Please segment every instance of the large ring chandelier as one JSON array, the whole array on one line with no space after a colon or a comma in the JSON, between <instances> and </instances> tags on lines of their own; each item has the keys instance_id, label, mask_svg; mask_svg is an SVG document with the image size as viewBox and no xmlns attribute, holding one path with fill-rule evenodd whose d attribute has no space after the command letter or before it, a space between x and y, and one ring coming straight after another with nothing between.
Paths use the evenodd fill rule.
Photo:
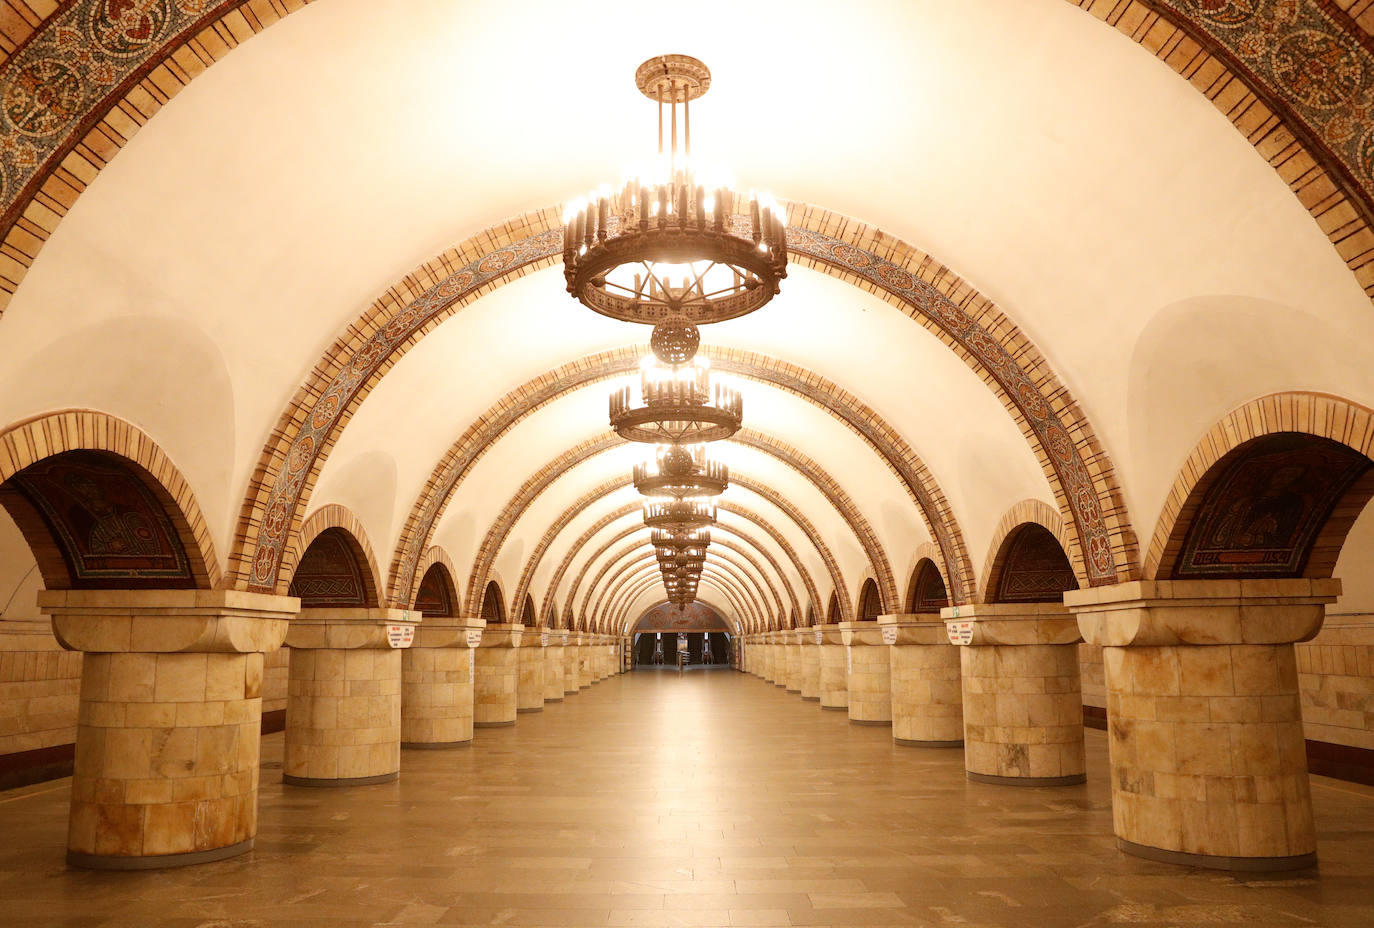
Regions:
<instances>
[{"instance_id":1,"label":"large ring chandelier","mask_svg":"<svg viewBox=\"0 0 1374 928\"><path fill-rule=\"evenodd\" d=\"M646 501L643 510L643 521L649 528L659 528L677 531L689 530L706 526L714 523L716 519L716 507L714 502L694 499L675 499L666 501Z\"/></svg>"},{"instance_id":2,"label":"large ring chandelier","mask_svg":"<svg viewBox=\"0 0 1374 928\"><path fill-rule=\"evenodd\" d=\"M717 384L712 391L708 361L694 357L699 337L695 326L683 324L666 324L654 328L650 354L642 361L640 384L637 397L630 385L611 393L609 404L610 425L621 437L631 441L666 444L697 444L730 438L742 425L742 399L738 391Z\"/></svg>"},{"instance_id":3,"label":"large ring chandelier","mask_svg":"<svg viewBox=\"0 0 1374 928\"><path fill-rule=\"evenodd\" d=\"M636 87L658 105L658 161L651 174L628 180L616 194L607 185L569 206L564 218L564 260L567 291L593 311L624 321L653 324L669 320L699 324L728 320L759 309L778 293L787 265L784 209L769 197L751 193L744 198L725 184L717 184L699 173L691 161L690 102L703 96L710 85L710 72L700 60L684 55L664 55L645 61L636 71ZM671 145L664 148L664 103L670 109ZM678 144L678 105L683 117L682 150ZM734 210L743 205L748 218L737 221Z\"/></svg>"},{"instance_id":4,"label":"large ring chandelier","mask_svg":"<svg viewBox=\"0 0 1374 928\"><path fill-rule=\"evenodd\" d=\"M728 468L722 463L710 460L699 447L691 450L678 443L659 448L653 462L635 465L633 472L634 485L642 496L671 498L717 496L728 487Z\"/></svg>"}]
</instances>

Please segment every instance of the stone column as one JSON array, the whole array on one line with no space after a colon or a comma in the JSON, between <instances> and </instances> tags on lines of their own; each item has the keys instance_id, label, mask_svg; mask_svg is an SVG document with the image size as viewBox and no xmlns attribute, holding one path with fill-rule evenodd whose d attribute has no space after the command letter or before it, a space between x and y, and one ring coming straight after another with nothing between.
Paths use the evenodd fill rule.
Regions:
<instances>
[{"instance_id":1,"label":"stone column","mask_svg":"<svg viewBox=\"0 0 1374 928\"><path fill-rule=\"evenodd\" d=\"M583 639L582 633L570 630L565 640L564 652L565 666L564 682L565 690L565 696L577 694L580 690L580 663L581 643Z\"/></svg>"},{"instance_id":2,"label":"stone column","mask_svg":"<svg viewBox=\"0 0 1374 928\"><path fill-rule=\"evenodd\" d=\"M966 776L972 781L1025 786L1074 785L1085 781L1081 686L1077 647L1081 637L1076 623L1060 603L962 605L942 610L950 640L961 647Z\"/></svg>"},{"instance_id":3,"label":"stone column","mask_svg":"<svg viewBox=\"0 0 1374 928\"><path fill-rule=\"evenodd\" d=\"M849 702L848 694L846 648L843 641L840 623L817 626L821 631L819 674L819 700L822 709L837 710L847 710Z\"/></svg>"},{"instance_id":4,"label":"stone column","mask_svg":"<svg viewBox=\"0 0 1374 928\"><path fill-rule=\"evenodd\" d=\"M883 634L876 622L845 622L838 625L844 646L846 665L846 687L848 695L848 713L851 723L866 725L891 725L892 716L890 673L890 660Z\"/></svg>"},{"instance_id":5,"label":"stone column","mask_svg":"<svg viewBox=\"0 0 1374 928\"><path fill-rule=\"evenodd\" d=\"M566 630L550 629L547 632L548 644L543 648L544 666L544 679L543 698L545 702L563 702L565 690L565 662L564 645L568 636Z\"/></svg>"},{"instance_id":6,"label":"stone column","mask_svg":"<svg viewBox=\"0 0 1374 928\"><path fill-rule=\"evenodd\" d=\"M1320 629L1326 606L1340 595L1340 580L1250 580L1141 581L1072 592L1065 596L1088 642L1104 646L1114 827L1120 849L1150 859L1227 870L1290 870L1315 865L1316 852L1294 642L1311 639Z\"/></svg>"},{"instance_id":7,"label":"stone column","mask_svg":"<svg viewBox=\"0 0 1374 928\"><path fill-rule=\"evenodd\" d=\"M818 701L820 693L820 659L823 634L818 627L809 627L801 630L800 640L801 668L801 684L800 691L802 699L809 701Z\"/></svg>"},{"instance_id":8,"label":"stone column","mask_svg":"<svg viewBox=\"0 0 1374 928\"><path fill-rule=\"evenodd\" d=\"M292 622L285 642L290 649L283 784L314 787L341 787L389 782L399 777L401 729L401 649L410 647L420 615L412 611L379 608L307 608Z\"/></svg>"},{"instance_id":9,"label":"stone column","mask_svg":"<svg viewBox=\"0 0 1374 928\"><path fill-rule=\"evenodd\" d=\"M519 667L518 653L525 626L517 624L500 624L490 623L485 626L475 658L474 701L474 727L479 728L505 727L516 723Z\"/></svg>"},{"instance_id":10,"label":"stone column","mask_svg":"<svg viewBox=\"0 0 1374 928\"><path fill-rule=\"evenodd\" d=\"M885 641L889 647L893 741L899 744L924 747L962 747L964 743L960 651L949 642L945 623L932 614L897 614L877 618Z\"/></svg>"},{"instance_id":11,"label":"stone column","mask_svg":"<svg viewBox=\"0 0 1374 928\"><path fill-rule=\"evenodd\" d=\"M401 652L401 748L438 749L467 746L473 738L474 693L474 651L480 642L485 622L481 619L430 617L416 630L413 645Z\"/></svg>"},{"instance_id":12,"label":"stone column","mask_svg":"<svg viewBox=\"0 0 1374 928\"><path fill-rule=\"evenodd\" d=\"M517 712L529 713L542 711L544 703L544 656L543 651L549 640L547 630L536 626L525 628L517 654L518 673L517 694Z\"/></svg>"},{"instance_id":13,"label":"stone column","mask_svg":"<svg viewBox=\"0 0 1374 928\"><path fill-rule=\"evenodd\" d=\"M793 694L800 694L802 670L801 661L801 629L789 629L782 633L786 657L785 662L784 686L787 692Z\"/></svg>"},{"instance_id":14,"label":"stone column","mask_svg":"<svg viewBox=\"0 0 1374 928\"><path fill-rule=\"evenodd\" d=\"M252 849L256 829L263 653L280 648L299 599L231 591L177 590L55 590L38 592L38 608L52 617L54 635L65 649L83 652L68 835L67 863L78 867L127 870L178 866L228 858Z\"/></svg>"},{"instance_id":15,"label":"stone column","mask_svg":"<svg viewBox=\"0 0 1374 928\"><path fill-rule=\"evenodd\" d=\"M778 635L776 631L768 631L763 634L765 657L765 681L775 685L780 685L781 681L783 658L778 642Z\"/></svg>"},{"instance_id":16,"label":"stone column","mask_svg":"<svg viewBox=\"0 0 1374 928\"><path fill-rule=\"evenodd\" d=\"M594 633L584 632L580 638L580 644L578 648L578 671L577 676L579 689L586 689L590 687L593 681L592 666L596 637Z\"/></svg>"}]
</instances>

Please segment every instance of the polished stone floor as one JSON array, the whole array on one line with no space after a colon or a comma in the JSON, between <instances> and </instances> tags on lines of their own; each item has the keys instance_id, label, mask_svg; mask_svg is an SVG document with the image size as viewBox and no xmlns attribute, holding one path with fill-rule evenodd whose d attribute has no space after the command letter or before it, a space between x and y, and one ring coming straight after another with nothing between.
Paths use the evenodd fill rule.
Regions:
<instances>
[{"instance_id":1,"label":"polished stone floor","mask_svg":"<svg viewBox=\"0 0 1374 928\"><path fill-rule=\"evenodd\" d=\"M893 746L887 729L858 726L753 677L732 672L660 670L614 678L521 720L515 728L479 731L475 745L450 752L405 752L399 783L334 791L284 787L280 783L281 734L266 738L258 849L236 860L177 870L136 874L71 871L63 866L67 780L0 794L0 925L172 928L243 928L444 925L638 925L1013 926L1035 928L1195 926L1374 927L1374 789L1314 778L1321 870L1269 878L1243 878L1152 863L1117 853L1111 836L1105 738L1089 730L1089 785L1056 789L1025 789L969 784L958 753Z\"/></svg>"}]
</instances>

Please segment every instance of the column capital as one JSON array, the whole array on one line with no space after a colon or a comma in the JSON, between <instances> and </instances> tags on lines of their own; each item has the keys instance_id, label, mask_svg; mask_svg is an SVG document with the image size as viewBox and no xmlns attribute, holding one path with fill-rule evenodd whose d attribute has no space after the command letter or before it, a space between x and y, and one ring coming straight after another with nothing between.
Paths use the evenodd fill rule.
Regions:
<instances>
[{"instance_id":1,"label":"column capital","mask_svg":"<svg viewBox=\"0 0 1374 928\"><path fill-rule=\"evenodd\" d=\"M298 649L318 649L341 650L405 648L411 645L415 628L422 619L417 611L388 608L336 608L322 607L302 609L297 618L291 621L286 640L287 646ZM410 626L409 637L393 634L394 629L403 629Z\"/></svg>"},{"instance_id":2,"label":"column capital","mask_svg":"<svg viewBox=\"0 0 1374 928\"><path fill-rule=\"evenodd\" d=\"M519 648L525 630L525 626L519 624L497 623L487 623L483 629L479 648Z\"/></svg>"},{"instance_id":3,"label":"column capital","mask_svg":"<svg viewBox=\"0 0 1374 928\"><path fill-rule=\"evenodd\" d=\"M865 622L849 622L839 623L838 626L843 644L847 646L881 646L885 644L880 627L874 622L863 621Z\"/></svg>"},{"instance_id":4,"label":"column capital","mask_svg":"<svg viewBox=\"0 0 1374 928\"><path fill-rule=\"evenodd\" d=\"M486 622L478 618L448 617L427 617L416 630L414 646L422 648L475 648L479 645Z\"/></svg>"},{"instance_id":5,"label":"column capital","mask_svg":"<svg viewBox=\"0 0 1374 928\"><path fill-rule=\"evenodd\" d=\"M1064 605L1057 603L996 603L992 604L966 604L943 608L940 614L952 643L971 646L1061 645L1075 644L1083 639L1077 623Z\"/></svg>"},{"instance_id":6,"label":"column capital","mask_svg":"<svg viewBox=\"0 0 1374 928\"><path fill-rule=\"evenodd\" d=\"M1308 640L1319 632L1327 604L1335 601L1342 590L1339 579L1286 579L1137 581L1065 593L1066 607L1075 615L1086 642L1111 647L1147 646L1257 644L1281 644Z\"/></svg>"},{"instance_id":7,"label":"column capital","mask_svg":"<svg viewBox=\"0 0 1374 928\"><path fill-rule=\"evenodd\" d=\"M252 653L277 650L288 633L288 621L300 611L299 598L232 590L42 590L37 595L38 610L52 617L53 632L61 645L68 650L99 653Z\"/></svg>"},{"instance_id":8,"label":"column capital","mask_svg":"<svg viewBox=\"0 0 1374 928\"><path fill-rule=\"evenodd\" d=\"M895 614L878 616L877 621L882 633L884 643L892 646L917 645L942 645L949 644L948 632L945 623L937 614L924 613L922 614Z\"/></svg>"},{"instance_id":9,"label":"column capital","mask_svg":"<svg viewBox=\"0 0 1374 928\"><path fill-rule=\"evenodd\" d=\"M844 643L841 631L841 623L831 623L812 627L813 629L818 630L822 636L821 643L825 645L843 645Z\"/></svg>"}]
</instances>

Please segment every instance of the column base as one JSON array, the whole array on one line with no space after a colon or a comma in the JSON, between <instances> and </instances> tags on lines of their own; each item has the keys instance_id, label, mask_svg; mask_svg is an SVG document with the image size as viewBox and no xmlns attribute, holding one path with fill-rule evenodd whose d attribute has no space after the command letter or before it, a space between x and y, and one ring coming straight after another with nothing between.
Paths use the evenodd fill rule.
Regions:
<instances>
[{"instance_id":1,"label":"column base","mask_svg":"<svg viewBox=\"0 0 1374 928\"><path fill-rule=\"evenodd\" d=\"M177 854L136 857L88 854L70 851L66 855L66 861L69 866L85 869L123 871L160 869L194 865L222 860L248 852L254 848L254 837L228 846L200 851Z\"/></svg>"},{"instance_id":2,"label":"column base","mask_svg":"<svg viewBox=\"0 0 1374 928\"><path fill-rule=\"evenodd\" d=\"M564 697L559 697L549 697L544 700L547 703L553 702L555 703L564 701Z\"/></svg>"},{"instance_id":3,"label":"column base","mask_svg":"<svg viewBox=\"0 0 1374 928\"><path fill-rule=\"evenodd\" d=\"M865 726L892 726L891 720L872 720L849 718L850 724Z\"/></svg>"},{"instance_id":4,"label":"column base","mask_svg":"<svg viewBox=\"0 0 1374 928\"><path fill-rule=\"evenodd\" d=\"M964 742L962 739L956 740L930 741L898 738L894 736L893 740L897 745L925 748L960 748L964 747Z\"/></svg>"},{"instance_id":5,"label":"column base","mask_svg":"<svg viewBox=\"0 0 1374 928\"><path fill-rule=\"evenodd\" d=\"M1086 774L1076 774L1058 777L1009 777L977 773L970 771L966 771L966 777L970 782L1022 787L1052 787L1078 785L1086 783Z\"/></svg>"},{"instance_id":6,"label":"column base","mask_svg":"<svg viewBox=\"0 0 1374 928\"><path fill-rule=\"evenodd\" d=\"M805 701L812 701L819 702L819 696L804 696L801 698Z\"/></svg>"},{"instance_id":7,"label":"column base","mask_svg":"<svg viewBox=\"0 0 1374 928\"><path fill-rule=\"evenodd\" d=\"M399 770L389 773L373 776L350 778L320 778L300 777L284 774L282 781L284 785L318 788L331 788L373 785L392 782L399 778Z\"/></svg>"},{"instance_id":8,"label":"column base","mask_svg":"<svg viewBox=\"0 0 1374 928\"><path fill-rule=\"evenodd\" d=\"M474 722L474 728L486 729L493 728L513 727L516 723L514 719L506 721L488 721Z\"/></svg>"},{"instance_id":9,"label":"column base","mask_svg":"<svg viewBox=\"0 0 1374 928\"><path fill-rule=\"evenodd\" d=\"M470 740L445 742L408 742L402 741L399 746L405 750L436 750L451 749L471 746L472 742L470 738Z\"/></svg>"},{"instance_id":10,"label":"column base","mask_svg":"<svg viewBox=\"0 0 1374 928\"><path fill-rule=\"evenodd\" d=\"M848 712L848 706L840 706L822 705L821 708L825 710L841 711Z\"/></svg>"},{"instance_id":11,"label":"column base","mask_svg":"<svg viewBox=\"0 0 1374 928\"><path fill-rule=\"evenodd\" d=\"M543 711L543 705L538 707L524 708L517 708L517 713L534 713Z\"/></svg>"},{"instance_id":12,"label":"column base","mask_svg":"<svg viewBox=\"0 0 1374 928\"><path fill-rule=\"evenodd\" d=\"M797 689L786 688L786 692L789 694L799 694L801 690Z\"/></svg>"},{"instance_id":13,"label":"column base","mask_svg":"<svg viewBox=\"0 0 1374 928\"><path fill-rule=\"evenodd\" d=\"M1292 856L1251 858L1247 857L1233 857L1198 854L1162 849L1134 843L1118 837L1117 846L1122 852L1153 861L1207 869L1248 872L1269 872L1307 869L1317 866L1317 856L1315 852Z\"/></svg>"}]
</instances>

